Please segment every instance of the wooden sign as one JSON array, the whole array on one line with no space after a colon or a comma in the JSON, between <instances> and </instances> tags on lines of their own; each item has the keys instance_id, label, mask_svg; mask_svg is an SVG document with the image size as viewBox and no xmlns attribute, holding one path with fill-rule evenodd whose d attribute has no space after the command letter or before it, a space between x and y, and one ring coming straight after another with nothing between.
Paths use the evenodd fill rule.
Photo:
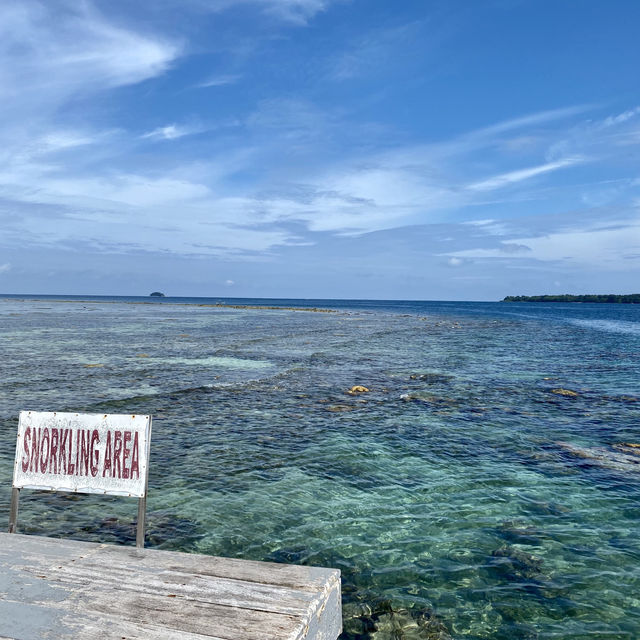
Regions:
<instances>
[{"instance_id":1,"label":"wooden sign","mask_svg":"<svg viewBox=\"0 0 640 640\"><path fill-rule=\"evenodd\" d=\"M151 426L151 416L145 415L85 414L73 413L20 411L13 482L13 487L18 488L118 495L142 498L146 496Z\"/></svg>"}]
</instances>

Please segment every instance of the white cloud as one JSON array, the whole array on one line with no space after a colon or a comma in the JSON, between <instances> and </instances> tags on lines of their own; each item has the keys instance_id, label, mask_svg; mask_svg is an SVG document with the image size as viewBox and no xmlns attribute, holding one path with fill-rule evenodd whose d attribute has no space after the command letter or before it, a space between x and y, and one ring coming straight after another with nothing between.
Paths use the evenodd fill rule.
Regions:
<instances>
[{"instance_id":1,"label":"white cloud","mask_svg":"<svg viewBox=\"0 0 640 640\"><path fill-rule=\"evenodd\" d=\"M15 103L40 109L45 105L48 110L73 95L92 93L114 87L137 83L163 73L181 51L177 44L135 32L109 22L88 3L51 3L24 0L19 3L3 3L0 9L0 96L5 102L5 107Z\"/></svg>"},{"instance_id":2,"label":"white cloud","mask_svg":"<svg viewBox=\"0 0 640 640\"><path fill-rule=\"evenodd\" d=\"M640 131L638 127L637 118L640 114L640 107L636 107L618 114L599 119L576 123L556 139L549 147L545 157L549 161L571 156L583 156L587 155L591 158L621 160L620 146L636 145L640 143Z\"/></svg>"},{"instance_id":3,"label":"white cloud","mask_svg":"<svg viewBox=\"0 0 640 640\"><path fill-rule=\"evenodd\" d=\"M201 131L200 129L186 127L172 124L163 127L159 127L142 135L141 138L172 140L197 133Z\"/></svg>"},{"instance_id":4,"label":"white cloud","mask_svg":"<svg viewBox=\"0 0 640 640\"><path fill-rule=\"evenodd\" d=\"M11 264L9 263L3 263L5 264L0 264L0 274L8 272L11 268Z\"/></svg>"},{"instance_id":5,"label":"white cloud","mask_svg":"<svg viewBox=\"0 0 640 640\"><path fill-rule=\"evenodd\" d=\"M0 133L0 148L5 147L6 161L0 163L0 196L26 212L24 225L15 228L35 242L88 240L101 247L131 246L186 253L267 252L279 246L310 242L290 230L301 228L308 233L358 234L433 221L463 207L486 203L485 193L582 162L578 154L514 171L505 171L504 159L496 153L503 134L523 129L521 140L531 141L528 129L575 116L591 107L579 106L536 113L498 123L437 144L385 146L383 152L344 143L344 136L362 137L358 128L341 109L322 109L307 100L273 94L266 99L252 116L237 115L244 128L242 138L231 132L224 151L215 152L215 140L201 158L169 154L156 144L143 170L132 150L146 141L169 141L204 132L205 128L171 122L134 136L122 131L111 141L79 123L77 131L56 123L54 115L35 126L17 110ZM110 22L87 2L57 6L31 0L1 8L0 37L0 89L14 86L13 103L53 112L72 100L158 76L170 68L181 52L180 45L167 39ZM302 23L330 6L326 0L222 0L202 3L218 10L250 3L284 20ZM199 87L217 87L238 81L241 76L221 74L207 78ZM545 137L536 130L536 145L523 145L540 155ZM488 157L482 164L468 162L476 151ZM483 231L502 234L499 221ZM631 118L618 116L611 126L619 126ZM487 177L468 175L479 167ZM26 131L6 142L22 126ZM462 258L452 256L452 267ZM340 155L331 146L336 140Z\"/></svg>"},{"instance_id":6,"label":"white cloud","mask_svg":"<svg viewBox=\"0 0 640 640\"><path fill-rule=\"evenodd\" d=\"M636 107L625 111L615 116L610 116L606 118L603 122L603 127L608 127L617 125L625 122L639 115L640 115L640 107Z\"/></svg>"},{"instance_id":7,"label":"white cloud","mask_svg":"<svg viewBox=\"0 0 640 640\"><path fill-rule=\"evenodd\" d=\"M510 119L476 130L470 134L476 137L480 136L485 137L503 133L517 129L526 128L555 121L561 119L566 119L593 109L594 105L584 104L563 108L543 111L516 118Z\"/></svg>"},{"instance_id":8,"label":"white cloud","mask_svg":"<svg viewBox=\"0 0 640 640\"><path fill-rule=\"evenodd\" d=\"M267 12L286 21L298 24L305 24L318 13L326 10L332 2L332 0L247 0L248 3L256 4L264 7Z\"/></svg>"},{"instance_id":9,"label":"white cloud","mask_svg":"<svg viewBox=\"0 0 640 640\"><path fill-rule=\"evenodd\" d=\"M484 180L470 184L467 188L473 191L488 191L501 188L530 178L535 176L554 171L558 169L568 167L586 161L581 158L573 157L546 163L542 165L500 174Z\"/></svg>"},{"instance_id":10,"label":"white cloud","mask_svg":"<svg viewBox=\"0 0 640 640\"><path fill-rule=\"evenodd\" d=\"M56 151L92 144L96 141L95 137L82 134L78 132L66 130L60 130L45 134L40 140L45 151Z\"/></svg>"},{"instance_id":11,"label":"white cloud","mask_svg":"<svg viewBox=\"0 0 640 640\"><path fill-rule=\"evenodd\" d=\"M632 268L628 260L633 260L636 265L640 264L640 220L634 224L619 228L593 229L559 232L540 237L515 239L514 242L523 243L531 249L531 255L538 260L548 261L567 260L578 263L595 264L602 268L626 266Z\"/></svg>"},{"instance_id":12,"label":"white cloud","mask_svg":"<svg viewBox=\"0 0 640 640\"><path fill-rule=\"evenodd\" d=\"M188 0L191 6L205 12L219 12L244 5L252 5L261 9L266 13L284 21L299 25L304 25L318 13L326 10L335 0ZM177 5L182 9L186 0L182 0Z\"/></svg>"},{"instance_id":13,"label":"white cloud","mask_svg":"<svg viewBox=\"0 0 640 640\"><path fill-rule=\"evenodd\" d=\"M85 208L94 208L100 210L122 211L123 207L130 209L171 205L176 206L181 204L188 205L211 196L210 190L204 185L167 176L154 178L133 174L124 174L113 176L82 178L44 178L38 190L24 197L24 201L37 202L46 202Z\"/></svg>"},{"instance_id":14,"label":"white cloud","mask_svg":"<svg viewBox=\"0 0 640 640\"><path fill-rule=\"evenodd\" d=\"M233 84L239 81L242 76L238 74L233 74L229 75L219 75L210 77L199 84L195 85L195 88L203 88L223 86Z\"/></svg>"},{"instance_id":15,"label":"white cloud","mask_svg":"<svg viewBox=\"0 0 640 640\"><path fill-rule=\"evenodd\" d=\"M564 262L576 265L585 265L594 266L600 269L625 269L638 268L640 264L640 217L617 224L610 222L605 226L601 224L591 224L584 228L562 229L543 235L525 237L521 236L502 241L498 247L469 249L450 253L453 258L472 258L529 259L546 262Z\"/></svg>"}]
</instances>

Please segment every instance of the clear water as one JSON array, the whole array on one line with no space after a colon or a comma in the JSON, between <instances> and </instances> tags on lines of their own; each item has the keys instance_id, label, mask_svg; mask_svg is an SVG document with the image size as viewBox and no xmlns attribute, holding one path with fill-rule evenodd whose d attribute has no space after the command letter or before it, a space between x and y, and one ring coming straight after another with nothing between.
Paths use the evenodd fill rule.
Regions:
<instances>
[{"instance_id":1,"label":"clear water","mask_svg":"<svg viewBox=\"0 0 640 640\"><path fill-rule=\"evenodd\" d=\"M640 455L621 443L640 443L640 307L629 305L295 301L225 301L276 306L282 309L238 309L210 306L218 300L134 299L35 300L5 297L0 303L2 366L0 381L0 522L7 520L18 413L19 409L150 413L154 415L147 546L226 556L337 567L343 572L344 639L640 639ZM22 532L130 544L134 538L135 501L24 491L19 521ZM283 307L332 307L335 313L290 310ZM370 392L351 396L344 392L358 383Z\"/></svg>"}]
</instances>

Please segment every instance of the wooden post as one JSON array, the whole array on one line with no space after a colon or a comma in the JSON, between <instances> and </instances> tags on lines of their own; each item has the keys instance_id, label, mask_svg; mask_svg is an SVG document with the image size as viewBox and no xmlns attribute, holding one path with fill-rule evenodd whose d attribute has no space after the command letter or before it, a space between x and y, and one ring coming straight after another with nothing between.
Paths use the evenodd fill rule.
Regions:
<instances>
[{"instance_id":1,"label":"wooden post","mask_svg":"<svg viewBox=\"0 0 640 640\"><path fill-rule=\"evenodd\" d=\"M13 487L12 490L10 510L9 526L8 533L17 533L17 523L19 503L19 495L20 489Z\"/></svg>"},{"instance_id":2,"label":"wooden post","mask_svg":"<svg viewBox=\"0 0 640 640\"><path fill-rule=\"evenodd\" d=\"M146 505L146 496L139 498L138 503L137 533L136 534L136 545L139 549L144 547L145 531Z\"/></svg>"},{"instance_id":3,"label":"wooden post","mask_svg":"<svg viewBox=\"0 0 640 640\"><path fill-rule=\"evenodd\" d=\"M146 464L144 470L144 495L139 498L138 505L137 531L136 534L136 544L137 548L144 548L146 511L146 504L148 489L149 455L150 457L150 443L152 424L152 417L149 416L148 436L146 440Z\"/></svg>"}]
</instances>

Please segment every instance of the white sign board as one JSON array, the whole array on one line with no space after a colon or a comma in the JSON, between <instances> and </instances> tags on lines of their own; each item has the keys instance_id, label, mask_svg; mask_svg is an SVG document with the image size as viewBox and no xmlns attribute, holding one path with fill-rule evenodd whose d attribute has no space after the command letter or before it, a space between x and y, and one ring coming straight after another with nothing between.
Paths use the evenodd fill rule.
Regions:
<instances>
[{"instance_id":1,"label":"white sign board","mask_svg":"<svg viewBox=\"0 0 640 640\"><path fill-rule=\"evenodd\" d=\"M151 417L146 415L84 414L72 413L20 411L13 484L14 488L20 488L120 495L143 498L146 494L151 428Z\"/></svg>"}]
</instances>

